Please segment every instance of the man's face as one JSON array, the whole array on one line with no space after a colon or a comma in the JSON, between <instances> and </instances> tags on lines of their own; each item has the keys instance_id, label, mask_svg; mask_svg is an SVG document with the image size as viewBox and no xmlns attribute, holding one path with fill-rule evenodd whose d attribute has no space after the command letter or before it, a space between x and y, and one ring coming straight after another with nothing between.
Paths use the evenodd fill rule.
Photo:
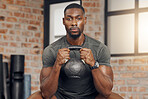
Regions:
<instances>
[{"instance_id":1,"label":"man's face","mask_svg":"<svg viewBox=\"0 0 148 99\"><path fill-rule=\"evenodd\" d=\"M84 15L83 11L81 9L77 8L70 8L72 9L67 9L64 16L63 21L63 25L64 23L67 32L69 36L73 38L74 39L78 38L80 36L84 29L84 25L86 22L86 17Z\"/></svg>"}]
</instances>

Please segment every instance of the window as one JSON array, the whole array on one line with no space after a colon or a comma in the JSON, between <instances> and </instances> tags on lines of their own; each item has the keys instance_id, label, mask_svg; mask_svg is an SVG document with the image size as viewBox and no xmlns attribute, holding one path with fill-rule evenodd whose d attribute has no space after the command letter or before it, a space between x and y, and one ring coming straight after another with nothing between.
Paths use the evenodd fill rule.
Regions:
<instances>
[{"instance_id":1,"label":"window","mask_svg":"<svg viewBox=\"0 0 148 99\"><path fill-rule=\"evenodd\" d=\"M61 37L65 35L66 35L65 27L64 27L62 18L64 17L64 9L68 4L72 3L76 3L81 4L81 0L44 0L44 48Z\"/></svg>"},{"instance_id":2,"label":"window","mask_svg":"<svg viewBox=\"0 0 148 99\"><path fill-rule=\"evenodd\" d=\"M105 34L106 34L105 38L105 42L106 44L109 48L111 52L112 56L134 55L143 55L148 54L148 48L147 43L148 45L148 38L147 40L148 34L148 28L147 30L148 22L148 18L147 20L148 14L148 0L105 0Z\"/></svg>"}]
</instances>

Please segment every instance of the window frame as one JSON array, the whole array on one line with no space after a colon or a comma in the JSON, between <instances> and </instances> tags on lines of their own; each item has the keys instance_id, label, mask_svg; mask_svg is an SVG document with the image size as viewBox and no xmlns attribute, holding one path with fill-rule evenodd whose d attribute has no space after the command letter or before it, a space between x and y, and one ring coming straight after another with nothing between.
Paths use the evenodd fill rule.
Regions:
<instances>
[{"instance_id":1,"label":"window frame","mask_svg":"<svg viewBox=\"0 0 148 99\"><path fill-rule=\"evenodd\" d=\"M135 27L134 31L135 29L135 35L134 39L135 37L134 44L134 53L132 54L127 54L129 53L125 54L111 54L111 56L135 56L144 55L148 55L148 51L147 53L139 53L138 50L138 18L139 20L138 14L144 12L148 12L148 7L139 8L139 0L135 0L135 8L131 9L122 10L114 11L108 11L108 0L105 0L105 21L104 19L105 23L104 21L105 25L104 23L105 31L104 29L105 33L105 39L104 37L105 41L105 44L108 45L107 42L108 44L108 35L107 30L108 26L107 25L108 21L108 17L110 16L119 15L130 14L134 14L135 16L135 24L134 29Z\"/></svg>"},{"instance_id":2,"label":"window frame","mask_svg":"<svg viewBox=\"0 0 148 99\"><path fill-rule=\"evenodd\" d=\"M49 41L50 37L50 15L49 17L50 9L50 4L62 3L66 2L79 1L80 1L81 6L82 4L82 0L44 0L44 44L43 45L45 49L49 44L50 42L49 43L50 39Z\"/></svg>"}]
</instances>

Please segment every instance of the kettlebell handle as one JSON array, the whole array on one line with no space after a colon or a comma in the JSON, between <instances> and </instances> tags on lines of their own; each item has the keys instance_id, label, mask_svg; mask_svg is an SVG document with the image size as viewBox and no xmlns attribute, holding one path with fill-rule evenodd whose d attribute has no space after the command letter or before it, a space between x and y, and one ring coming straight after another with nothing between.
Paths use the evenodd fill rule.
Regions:
<instances>
[{"instance_id":1,"label":"kettlebell handle","mask_svg":"<svg viewBox=\"0 0 148 99\"><path fill-rule=\"evenodd\" d=\"M83 47L77 46L72 46L68 47L70 50L79 50ZM85 64L85 61L82 59L81 61Z\"/></svg>"},{"instance_id":2,"label":"kettlebell handle","mask_svg":"<svg viewBox=\"0 0 148 99\"><path fill-rule=\"evenodd\" d=\"M83 47L77 46L72 46L68 47L70 50L79 50Z\"/></svg>"}]
</instances>

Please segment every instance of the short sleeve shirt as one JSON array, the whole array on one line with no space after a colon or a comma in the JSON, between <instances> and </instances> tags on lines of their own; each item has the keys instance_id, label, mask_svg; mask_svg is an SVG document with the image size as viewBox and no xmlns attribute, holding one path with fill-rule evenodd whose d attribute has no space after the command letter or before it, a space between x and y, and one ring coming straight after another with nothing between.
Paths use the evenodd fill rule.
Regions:
<instances>
[{"instance_id":1,"label":"short sleeve shirt","mask_svg":"<svg viewBox=\"0 0 148 99\"><path fill-rule=\"evenodd\" d=\"M93 79L90 68L87 67L89 67L86 63L87 70L86 68L87 74L86 76L81 78L82 79L71 79L67 80L64 73L63 66L61 69L59 77L58 88L57 92L61 94L60 95L64 97L64 98L59 97L61 98L59 99L93 99L95 93L98 93L95 88L94 84ZM83 44L80 46L83 48L87 48L91 49L92 52L95 60L101 65L111 66L110 65L110 54L108 48L102 43L101 42L94 39L85 35L85 40ZM43 67L51 67L53 66L56 59L57 53L59 49L66 48L67 48L73 45L71 45L67 42L66 37L65 35L64 37L63 37L57 41L53 43L47 47L45 49L43 53L42 60L43 58ZM70 58L80 58L80 54L79 51L70 51Z\"/></svg>"},{"instance_id":2,"label":"short sleeve shirt","mask_svg":"<svg viewBox=\"0 0 148 99\"><path fill-rule=\"evenodd\" d=\"M110 53L108 49L104 44L99 41L87 36L86 34L85 36L85 40L82 46L80 47L84 48L88 48L91 49L94 56L95 60L99 62L100 65L103 65L110 66ZM43 67L51 67L53 66L56 59L57 53L59 49L64 48L69 48L67 47L72 46L67 42L66 37L65 35L64 37L63 37L57 41L53 43L45 48L42 56L43 63Z\"/></svg>"}]
</instances>

